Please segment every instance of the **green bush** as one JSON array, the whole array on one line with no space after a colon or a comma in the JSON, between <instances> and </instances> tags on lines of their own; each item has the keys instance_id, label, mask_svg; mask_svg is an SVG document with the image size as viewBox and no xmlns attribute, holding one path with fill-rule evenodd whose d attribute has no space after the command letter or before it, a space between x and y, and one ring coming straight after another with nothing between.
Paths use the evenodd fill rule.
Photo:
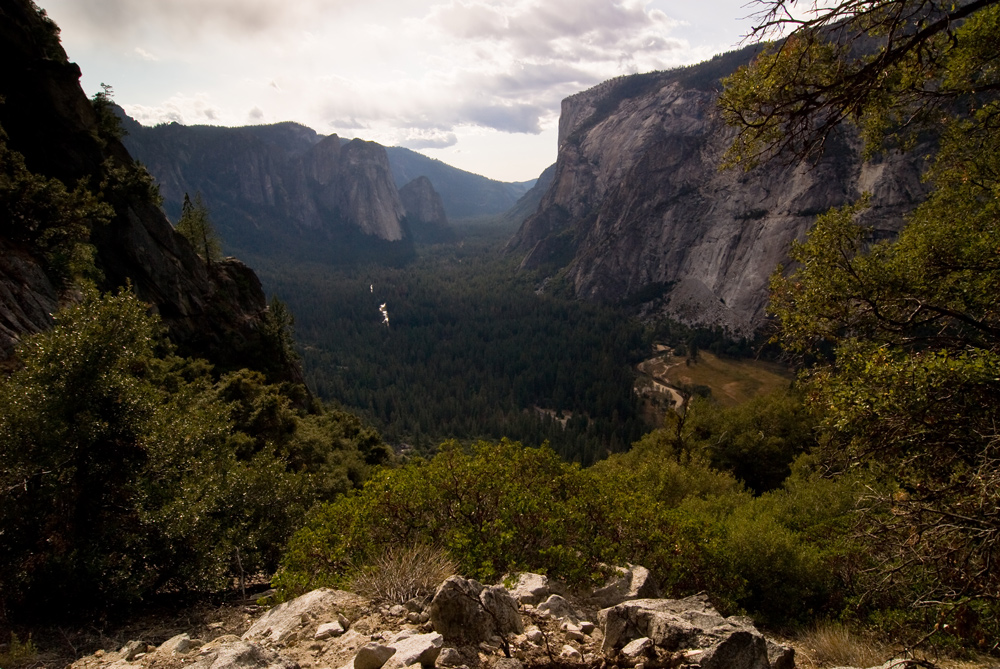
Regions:
<instances>
[{"instance_id":1,"label":"green bush","mask_svg":"<svg viewBox=\"0 0 1000 669\"><path fill-rule=\"evenodd\" d=\"M214 589L227 586L236 575L270 572L276 567L280 548L316 500L342 493L364 478L369 467L366 460L384 450L376 434L338 412L297 413L279 386L267 385L260 374L242 371L214 380L209 364L173 356L159 324L131 292L105 297L91 290L79 304L58 313L54 329L26 339L18 351L20 368L0 383L0 489L5 492L0 517L0 609L18 615L55 609L67 613L128 604L160 590Z\"/></svg>"},{"instance_id":2,"label":"green bush","mask_svg":"<svg viewBox=\"0 0 1000 669\"><path fill-rule=\"evenodd\" d=\"M533 569L579 578L588 571L588 556L575 550L582 545L581 517L572 507L583 481L578 467L565 464L550 448L527 448L504 439L498 443L479 442L467 452L456 443L446 443L432 460L377 472L360 491L321 506L302 530L293 537L273 583L291 595L321 585L344 585L357 569L371 563L385 547L422 543L440 546L457 562L460 573L491 581L508 572Z\"/></svg>"},{"instance_id":3,"label":"green bush","mask_svg":"<svg viewBox=\"0 0 1000 669\"><path fill-rule=\"evenodd\" d=\"M579 585L600 583L608 564L636 563L649 567L666 595L681 596L707 590L727 612L748 611L776 622L796 621L817 610L837 609L850 547L831 539L829 532L848 525L856 492L852 484L829 482L810 473L804 461L785 488L754 498L731 475L711 469L706 461L688 453L675 454L670 436L660 430L639 441L629 453L616 455L586 470L564 463L548 448L526 448L514 442L479 443L466 450L452 442L432 459L377 473L358 491L321 506L290 542L273 583L286 598L318 586L346 586L354 576L373 567L385 549L432 542L455 560L460 573L484 580L497 580L507 572L536 571Z\"/></svg>"}]
</instances>

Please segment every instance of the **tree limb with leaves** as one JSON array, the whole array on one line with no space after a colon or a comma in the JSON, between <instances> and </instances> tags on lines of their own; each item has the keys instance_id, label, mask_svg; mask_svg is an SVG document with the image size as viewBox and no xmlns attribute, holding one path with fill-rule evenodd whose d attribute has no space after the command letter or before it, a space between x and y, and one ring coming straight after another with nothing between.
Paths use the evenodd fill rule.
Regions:
<instances>
[{"instance_id":1,"label":"tree limb with leaves","mask_svg":"<svg viewBox=\"0 0 1000 669\"><path fill-rule=\"evenodd\" d=\"M729 153L729 163L749 168L768 159L798 160L821 153L827 139L846 121L859 127L869 156L885 148L912 146L917 138L932 138L935 152L927 177L933 187L895 239L881 241L856 223L867 199L821 216L806 241L792 247L793 271L772 277L772 305L784 347L816 362L806 372L810 397L823 410L828 458L843 468L866 466L894 484L889 493L866 498L861 526L876 562L865 597L880 607L922 606L935 630L950 628L968 639L984 641L994 634L1000 596L1000 489L997 468L1000 441L1000 224L1000 1L939 2L935 0L850 0L806 9L793 0L762 0L753 39L786 36L753 63L728 78L720 102L723 115L740 131Z\"/></svg>"}]
</instances>

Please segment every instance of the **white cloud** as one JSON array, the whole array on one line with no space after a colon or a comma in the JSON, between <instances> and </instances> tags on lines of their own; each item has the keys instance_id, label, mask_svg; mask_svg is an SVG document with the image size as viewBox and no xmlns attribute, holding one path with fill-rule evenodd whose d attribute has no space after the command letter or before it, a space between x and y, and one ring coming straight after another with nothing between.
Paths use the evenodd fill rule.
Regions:
<instances>
[{"instance_id":1,"label":"white cloud","mask_svg":"<svg viewBox=\"0 0 1000 669\"><path fill-rule=\"evenodd\" d=\"M294 0L38 0L60 25L69 56L82 64L85 87L104 80L116 86L117 101L142 123L176 122L233 125L294 120L326 133L351 134L372 140L470 155L469 145L487 147L489 142L471 139L474 133L545 138L556 125L562 98L615 76L691 63L712 55L712 48L689 45L687 24L674 19L672 7L683 8L688 25L697 9L686 0ZM555 142L537 148L536 171L515 175L519 179L531 178L555 158ZM699 0L697 7L736 2L744 0ZM136 56L122 63L122 47Z\"/></svg>"},{"instance_id":2,"label":"white cloud","mask_svg":"<svg viewBox=\"0 0 1000 669\"><path fill-rule=\"evenodd\" d=\"M155 62L159 61L158 57L139 47L135 47L134 52L146 61Z\"/></svg>"}]
</instances>

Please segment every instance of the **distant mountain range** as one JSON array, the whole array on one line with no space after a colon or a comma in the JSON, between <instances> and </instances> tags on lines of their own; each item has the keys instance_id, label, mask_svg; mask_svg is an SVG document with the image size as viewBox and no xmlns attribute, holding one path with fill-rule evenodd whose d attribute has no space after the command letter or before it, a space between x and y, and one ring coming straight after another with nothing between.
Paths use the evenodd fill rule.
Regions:
<instances>
[{"instance_id":1,"label":"distant mountain range","mask_svg":"<svg viewBox=\"0 0 1000 669\"><path fill-rule=\"evenodd\" d=\"M123 141L133 156L147 166L160 186L166 213L176 220L185 194L201 192L227 249L255 253L280 253L333 263L373 261L394 263L412 257L414 243L450 241L456 237L448 219L496 215L509 209L534 182L507 184L462 171L404 148L387 149L373 142L320 135L308 128L291 122L234 128L169 124L146 128L119 111L127 135ZM409 212L399 191L420 180L408 190Z\"/></svg>"}]
</instances>

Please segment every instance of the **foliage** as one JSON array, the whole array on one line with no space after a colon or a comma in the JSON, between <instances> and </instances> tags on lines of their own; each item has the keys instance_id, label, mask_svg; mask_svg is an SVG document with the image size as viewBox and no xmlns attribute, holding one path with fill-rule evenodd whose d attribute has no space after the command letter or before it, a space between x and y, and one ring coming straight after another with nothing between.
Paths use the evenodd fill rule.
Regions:
<instances>
[{"instance_id":1,"label":"foliage","mask_svg":"<svg viewBox=\"0 0 1000 669\"><path fill-rule=\"evenodd\" d=\"M797 619L813 611L841 607L851 551L848 544L830 540L850 520L856 493L853 481L836 483L815 476L801 465L788 488L753 499L730 475L712 470L703 459L673 453L672 441L659 432L645 437L628 453L613 456L586 470L561 461L549 448L526 448L512 441L480 442L467 450L447 443L431 461L419 461L374 475L361 490L319 508L292 538L273 583L288 597L314 587L343 585L377 567L384 550L402 550L415 544L439 546L456 562L459 573L488 581L516 571L536 571L577 584L592 585L606 575L607 564L637 563L649 567L667 594L679 596L709 590L728 611L750 610L778 621Z\"/></svg>"},{"instance_id":2,"label":"foliage","mask_svg":"<svg viewBox=\"0 0 1000 669\"><path fill-rule=\"evenodd\" d=\"M7 146L5 133L0 129L0 218L7 238L24 245L45 260L47 273L58 283L64 285L80 280L95 279L98 275L93 263L94 248L89 244L91 229L108 223L113 213L109 206L101 202L82 185L70 190L59 179L49 179L28 170L22 155Z\"/></svg>"},{"instance_id":3,"label":"foliage","mask_svg":"<svg viewBox=\"0 0 1000 669\"><path fill-rule=\"evenodd\" d=\"M193 203L186 192L185 194L181 216L175 227L176 231L187 239L208 264L221 259L221 243L210 220L208 208L203 201L200 193L196 193Z\"/></svg>"},{"instance_id":4,"label":"foliage","mask_svg":"<svg viewBox=\"0 0 1000 669\"><path fill-rule=\"evenodd\" d=\"M103 83L101 85L102 90L93 96L91 103L97 117L98 137L105 143L109 140L120 141L127 134L114 110L115 104L113 86Z\"/></svg>"},{"instance_id":5,"label":"foliage","mask_svg":"<svg viewBox=\"0 0 1000 669\"><path fill-rule=\"evenodd\" d=\"M374 267L352 270L335 269L327 265L290 264L254 259L264 282L294 313L306 380L320 398L362 411L392 442L412 445L420 452L430 452L443 439L513 438L536 444L547 441L566 459L588 463L626 447L643 432L633 388L635 365L650 348L643 328L610 308L537 295L533 284L495 256L495 241L484 244L436 249L418 263L404 269ZM386 302L392 325L387 329L378 310Z\"/></svg>"},{"instance_id":6,"label":"foliage","mask_svg":"<svg viewBox=\"0 0 1000 669\"><path fill-rule=\"evenodd\" d=\"M730 472L757 494L780 487L789 475L791 464L797 456L812 449L816 443L815 432L816 424L799 395L788 392L776 392L728 409L711 408L705 399L692 400L684 426L686 447L704 455L716 469Z\"/></svg>"},{"instance_id":7,"label":"foliage","mask_svg":"<svg viewBox=\"0 0 1000 669\"><path fill-rule=\"evenodd\" d=\"M0 609L11 615L94 610L133 602L162 589L207 589L226 585L239 568L252 574L273 568L280 545L318 497L342 493L364 478L369 457L378 449L377 436L335 413L295 414L280 387L265 384L262 375L241 371L214 381L208 363L172 356L159 323L130 292L106 297L89 290L82 302L57 314L55 329L26 339L18 352L20 368L0 383L0 484L5 496L0 512Z\"/></svg>"},{"instance_id":8,"label":"foliage","mask_svg":"<svg viewBox=\"0 0 1000 669\"><path fill-rule=\"evenodd\" d=\"M930 122L940 144L929 173L931 195L913 211L896 239L879 241L854 222L865 201L821 216L807 240L793 249L794 273L773 277L773 309L780 320L784 346L819 361L808 373L808 393L822 413L827 458L836 469L867 467L889 484L866 499L864 533L877 567L863 585L867 606L901 610L910 606L934 608L934 615L915 614L920 623L960 631L966 640L987 641L990 633L986 620L996 619L1000 548L996 415L1000 400L1000 268L996 253L1000 216L1000 112L997 39L1000 34L1000 2L933 3L914 0L839 2L817 11L781 45L730 80L722 103L726 114L742 129L730 155L749 164L788 148L800 154L820 147L839 121L848 117L860 124L869 150L897 140L910 141ZM780 26L786 1L765 2L764 31Z\"/></svg>"},{"instance_id":9,"label":"foliage","mask_svg":"<svg viewBox=\"0 0 1000 669\"><path fill-rule=\"evenodd\" d=\"M1000 9L995 0L975 0L959 3L941 3L924 0L845 0L802 11L795 0L759 0L758 23L751 33L753 39L768 39L793 29L789 36L727 79L719 104L726 119L741 130L729 154L730 163L750 166L774 157L813 155L821 150L840 123L846 120L858 123L871 151L889 140L913 141L916 129L952 116L956 110L967 115L1000 87L997 62Z\"/></svg>"},{"instance_id":10,"label":"foliage","mask_svg":"<svg viewBox=\"0 0 1000 669\"><path fill-rule=\"evenodd\" d=\"M31 665L37 661L37 650L29 633L26 641L21 641L15 633L11 633L9 643L0 647L0 666L5 668L16 669L20 667Z\"/></svg>"}]
</instances>

